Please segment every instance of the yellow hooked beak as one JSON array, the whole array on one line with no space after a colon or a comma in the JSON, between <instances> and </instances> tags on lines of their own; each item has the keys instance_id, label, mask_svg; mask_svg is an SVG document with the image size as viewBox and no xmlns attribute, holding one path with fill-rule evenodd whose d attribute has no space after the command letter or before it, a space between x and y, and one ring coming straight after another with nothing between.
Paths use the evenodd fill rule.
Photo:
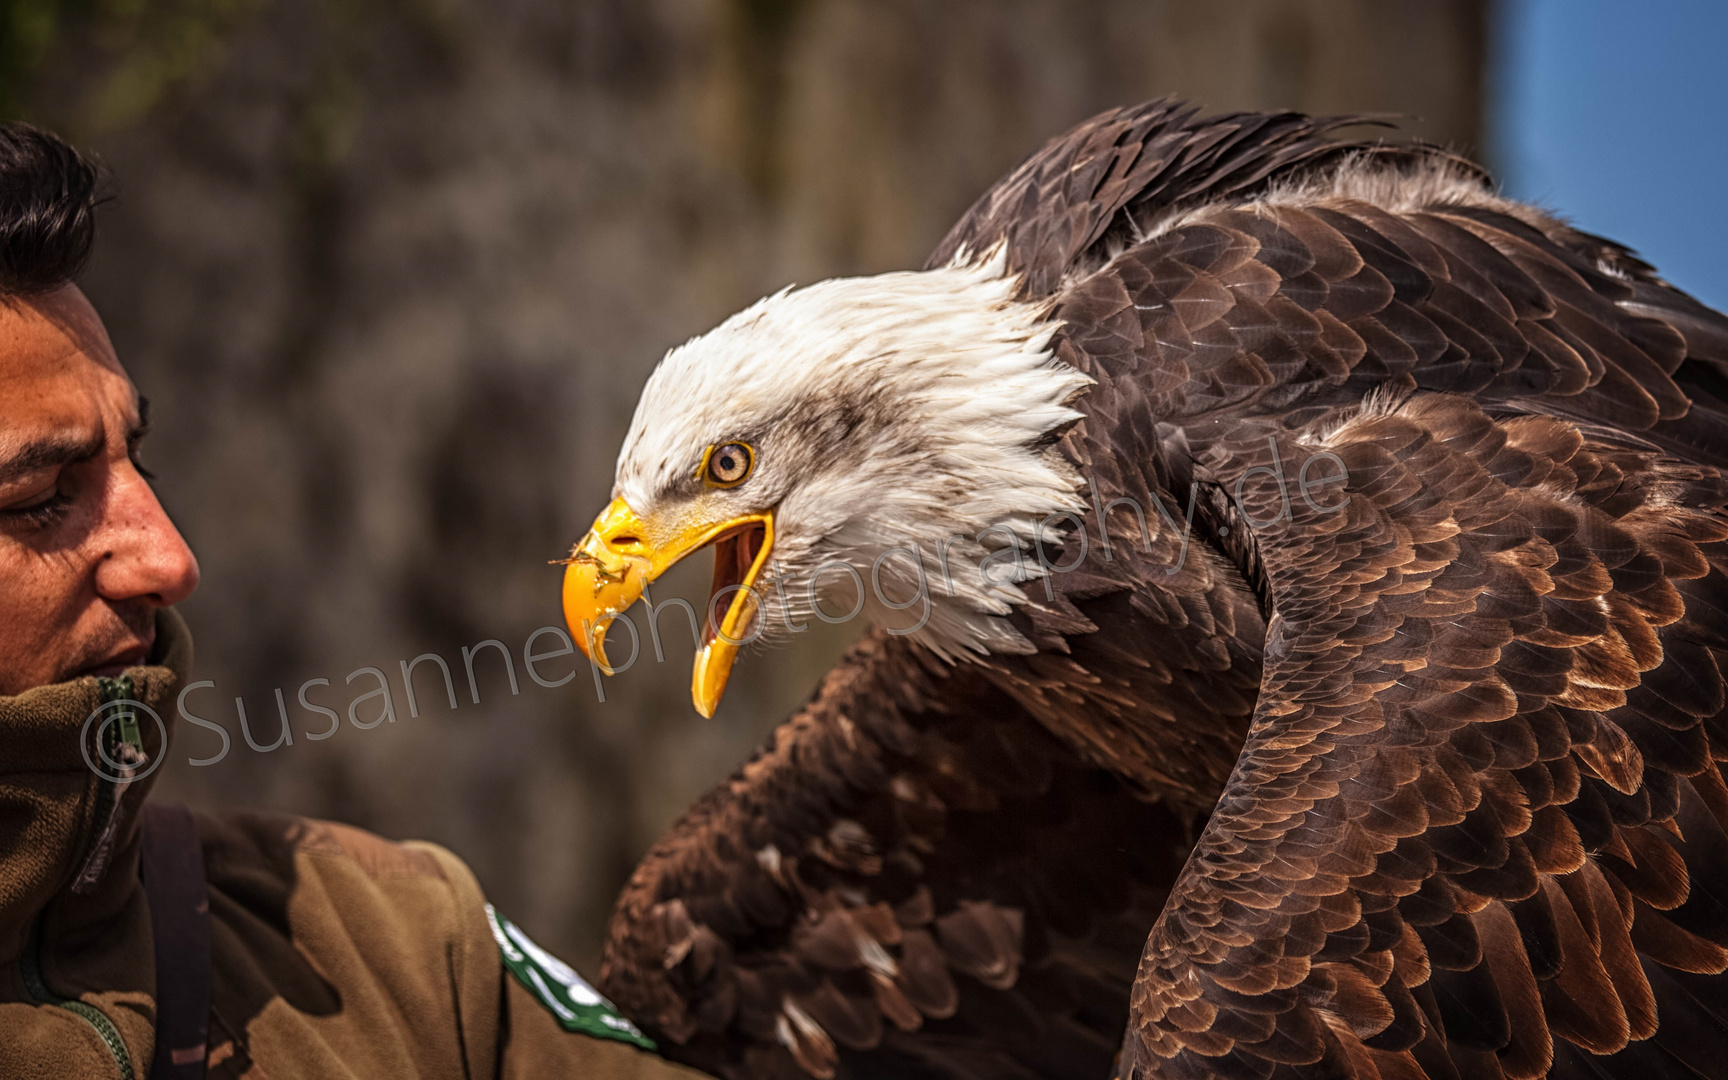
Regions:
<instances>
[{"instance_id":1,"label":"yellow hooked beak","mask_svg":"<svg viewBox=\"0 0 1728 1080\"><path fill-rule=\"evenodd\" d=\"M579 648L608 675L614 673L604 653L605 630L614 617L640 598L647 584L688 555L712 543L717 549L712 591L692 679L692 697L696 710L710 718L718 705L740 646L746 641L762 601L754 586L769 559L773 541L773 514L768 511L711 523L680 524L669 530L656 530L620 498L613 500L572 552L565 575L562 596L565 618ZM730 590L730 602L717 627L713 621L714 596Z\"/></svg>"}]
</instances>

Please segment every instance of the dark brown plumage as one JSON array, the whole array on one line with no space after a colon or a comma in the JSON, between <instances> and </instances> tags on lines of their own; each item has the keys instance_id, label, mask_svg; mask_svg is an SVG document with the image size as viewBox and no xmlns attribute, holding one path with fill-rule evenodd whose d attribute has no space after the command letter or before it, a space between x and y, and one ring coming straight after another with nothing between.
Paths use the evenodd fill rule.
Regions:
<instances>
[{"instance_id":1,"label":"dark brown plumage","mask_svg":"<svg viewBox=\"0 0 1728 1080\"><path fill-rule=\"evenodd\" d=\"M661 1034L673 1056L726 1076L878 1075L913 1076L1104 1075L1120 1044L1136 956L1199 830L1196 813L1134 798L1109 772L1086 765L973 668L948 669L900 640L872 639L853 650L806 709L777 732L773 744L696 807L647 857L620 902L605 965L606 992ZM822 1028L819 1036L799 1028L800 1013Z\"/></svg>"},{"instance_id":2,"label":"dark brown plumage","mask_svg":"<svg viewBox=\"0 0 1728 1080\"><path fill-rule=\"evenodd\" d=\"M757 758L704 800L647 856L619 902L603 986L677 1057L731 1076L1174 1077L1627 1077L1720 1075L1728 1044L1728 785L1722 654L1728 647L1728 320L1668 286L1623 248L1491 195L1438 151L1328 142L1336 122L1279 114L1196 119L1194 110L1159 102L1101 115L1049 144L987 193L944 240L931 264L1004 243L1010 267L1062 323L1056 355L1096 380L1061 447L1093 486L1093 511L1050 562L1073 566L1014 617L1040 652L947 667L907 641L867 638Z\"/></svg>"}]
</instances>

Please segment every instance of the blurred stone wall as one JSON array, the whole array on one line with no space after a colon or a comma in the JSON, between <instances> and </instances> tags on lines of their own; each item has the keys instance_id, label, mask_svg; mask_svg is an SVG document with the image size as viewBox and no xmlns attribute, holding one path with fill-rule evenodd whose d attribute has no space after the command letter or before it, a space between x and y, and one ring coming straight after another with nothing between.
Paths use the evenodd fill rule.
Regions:
<instances>
[{"instance_id":1,"label":"blurred stone wall","mask_svg":"<svg viewBox=\"0 0 1728 1080\"><path fill-rule=\"evenodd\" d=\"M857 627L840 627L744 662L713 722L688 707L689 639L668 619L664 663L648 654L598 696L585 661L561 656L537 669L569 684L544 688L523 669L523 646L536 628L558 624L558 558L607 499L614 455L644 378L663 351L783 283L918 265L949 224L992 179L1058 131L1103 107L1176 91L1215 106L1402 112L1420 135L1472 149L1478 133L1486 0L1239 0L1235 2L812 0L225 0L55 5L47 31L9 48L11 110L58 127L107 159L120 183L86 285L157 420L146 454L166 503L204 562L204 587L184 608L198 638L200 689L187 706L228 731L233 746L220 762L215 731L184 725L162 792L205 806L256 806L338 818L396 837L430 837L467 858L496 902L551 947L592 964L615 891L642 850L695 796L728 773L803 696ZM379 682L365 667L389 678L396 721L365 729L302 709L299 694L340 713ZM512 650L519 693L512 696L497 649L474 654L480 703L473 702L461 650L492 638ZM452 711L434 660L415 667L417 716L410 716L400 665L431 652L451 666L458 707ZM260 746L277 739L280 688L295 742L261 753L241 737L236 697ZM665 589L703 600L707 567L684 567ZM380 715L376 696L355 706L361 723Z\"/></svg>"}]
</instances>

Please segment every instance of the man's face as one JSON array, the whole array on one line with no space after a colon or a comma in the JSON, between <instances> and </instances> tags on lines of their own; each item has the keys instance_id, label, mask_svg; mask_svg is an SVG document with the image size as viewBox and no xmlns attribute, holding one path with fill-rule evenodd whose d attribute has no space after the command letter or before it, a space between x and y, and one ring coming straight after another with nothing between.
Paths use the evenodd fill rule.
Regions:
<instances>
[{"instance_id":1,"label":"man's face","mask_svg":"<svg viewBox=\"0 0 1728 1080\"><path fill-rule=\"evenodd\" d=\"M69 286L40 298L0 298L0 694L14 694L38 686L89 674L112 675L145 659L153 643L155 609L180 602L195 589L199 576L196 560L156 499L136 459L145 426L141 400L119 364L98 315L77 287Z\"/></svg>"}]
</instances>

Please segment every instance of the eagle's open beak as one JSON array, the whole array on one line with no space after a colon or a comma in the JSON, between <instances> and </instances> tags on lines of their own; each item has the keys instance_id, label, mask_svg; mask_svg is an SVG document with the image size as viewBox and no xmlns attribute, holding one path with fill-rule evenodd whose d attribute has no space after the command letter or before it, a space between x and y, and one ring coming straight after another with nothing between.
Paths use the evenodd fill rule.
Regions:
<instances>
[{"instance_id":1,"label":"eagle's open beak","mask_svg":"<svg viewBox=\"0 0 1728 1080\"><path fill-rule=\"evenodd\" d=\"M676 524L664 537L621 499L614 499L570 555L563 585L563 610L577 646L607 674L613 673L603 648L607 624L642 595L646 585L689 554L714 543L716 559L708 618L703 619L703 640L696 655L692 683L693 704L702 715L711 718L722 695L740 645L744 643L761 603L755 584L768 561L773 541L773 515L769 511L711 523ZM713 596L730 589L730 601L717 627L712 623Z\"/></svg>"}]
</instances>

